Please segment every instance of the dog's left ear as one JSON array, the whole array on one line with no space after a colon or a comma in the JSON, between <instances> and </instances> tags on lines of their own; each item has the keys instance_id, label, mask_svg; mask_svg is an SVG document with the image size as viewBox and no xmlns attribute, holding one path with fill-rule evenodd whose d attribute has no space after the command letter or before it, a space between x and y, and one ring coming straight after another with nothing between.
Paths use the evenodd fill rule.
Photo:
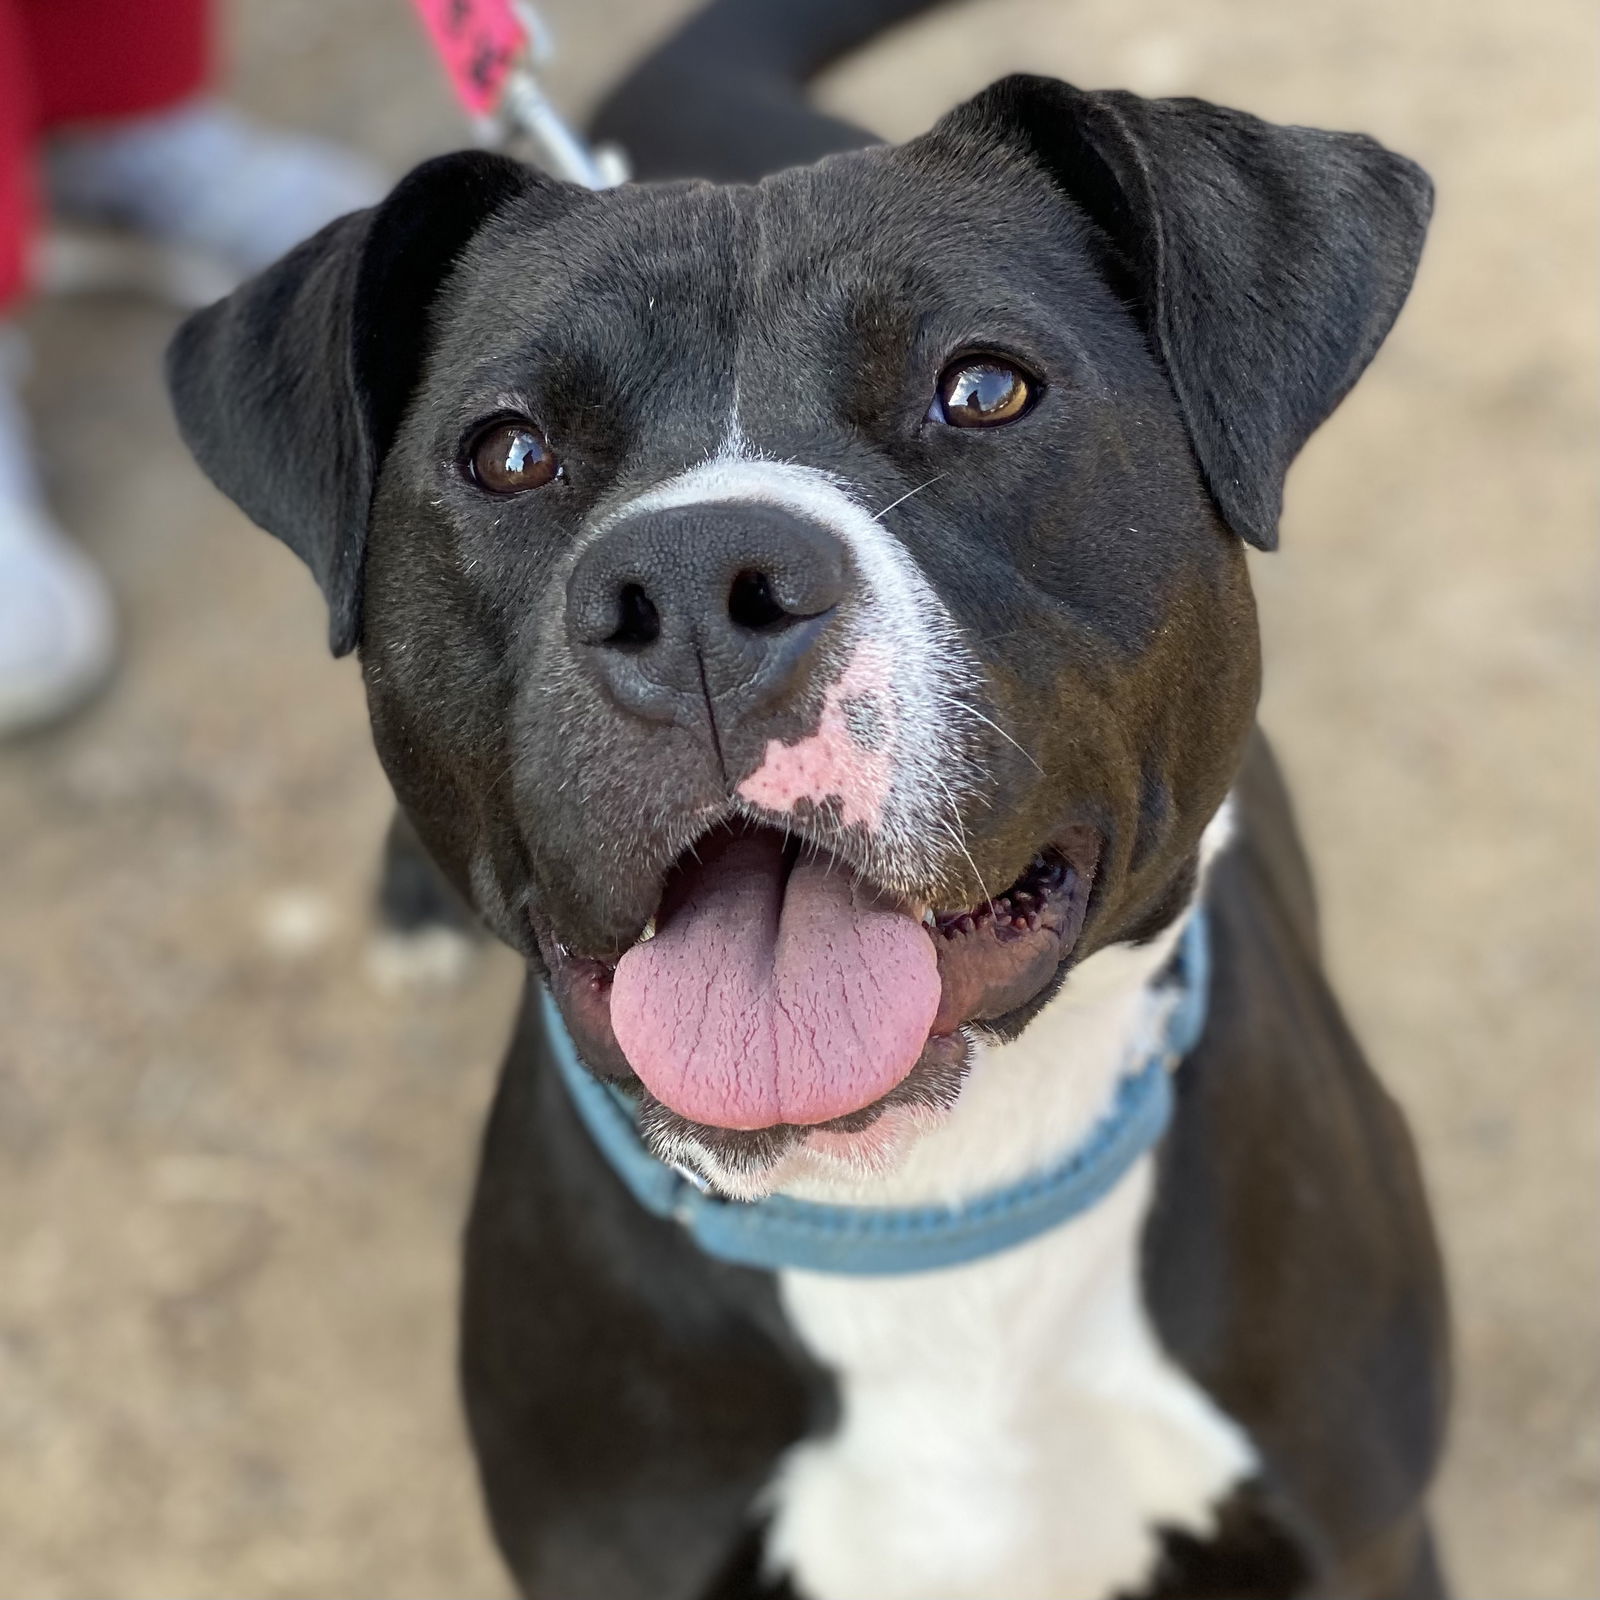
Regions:
<instances>
[{"instance_id":1,"label":"dog's left ear","mask_svg":"<svg viewBox=\"0 0 1600 1600\"><path fill-rule=\"evenodd\" d=\"M288 544L312 569L329 605L330 644L337 655L352 649L360 635L362 574L369 510L379 470L423 367L432 303L462 251L495 210L543 181L514 161L484 152L467 151L430 160L409 174L380 206L338 219L226 298L184 322L167 353L168 382L183 438L208 476L258 524Z\"/></svg>"},{"instance_id":2,"label":"dog's left ear","mask_svg":"<svg viewBox=\"0 0 1600 1600\"><path fill-rule=\"evenodd\" d=\"M1301 447L1350 389L1383 341L1410 290L1431 208L1432 186L1423 170L1365 136L1277 125L1199 100L1147 100L1127 92L1086 92L1052 79L1020 75L1002 80L940 121L928 139L991 147L997 139L1040 165L1101 231L1176 394L1211 495L1229 527L1260 549L1275 549L1285 474Z\"/></svg>"}]
</instances>

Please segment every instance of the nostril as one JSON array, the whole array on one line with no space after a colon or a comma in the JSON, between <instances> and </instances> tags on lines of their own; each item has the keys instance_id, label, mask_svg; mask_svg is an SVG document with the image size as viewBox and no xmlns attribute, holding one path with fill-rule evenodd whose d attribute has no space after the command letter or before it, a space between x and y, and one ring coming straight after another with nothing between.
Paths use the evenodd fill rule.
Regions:
<instances>
[{"instance_id":1,"label":"nostril","mask_svg":"<svg viewBox=\"0 0 1600 1600\"><path fill-rule=\"evenodd\" d=\"M791 615L774 595L770 578L764 573L757 571L743 571L736 576L729 591L727 607L729 619L738 627L754 632L770 631L792 619Z\"/></svg>"},{"instance_id":2,"label":"nostril","mask_svg":"<svg viewBox=\"0 0 1600 1600\"><path fill-rule=\"evenodd\" d=\"M624 585L618 596L618 626L603 642L611 646L641 648L653 644L660 635L660 617L655 605L642 586L635 582Z\"/></svg>"}]
</instances>

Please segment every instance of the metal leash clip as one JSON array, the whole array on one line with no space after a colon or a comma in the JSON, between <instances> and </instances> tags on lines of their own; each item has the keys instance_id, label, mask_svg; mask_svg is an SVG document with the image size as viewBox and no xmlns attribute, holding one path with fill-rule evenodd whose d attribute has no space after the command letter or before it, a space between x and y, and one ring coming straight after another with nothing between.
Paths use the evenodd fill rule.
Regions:
<instances>
[{"instance_id":1,"label":"metal leash clip","mask_svg":"<svg viewBox=\"0 0 1600 1600\"><path fill-rule=\"evenodd\" d=\"M621 150L611 145L592 148L558 111L539 82L538 71L553 56L553 39L547 24L527 0L413 0L449 78L482 143L521 155L558 178L594 189L612 187L628 178L628 164Z\"/></svg>"}]
</instances>

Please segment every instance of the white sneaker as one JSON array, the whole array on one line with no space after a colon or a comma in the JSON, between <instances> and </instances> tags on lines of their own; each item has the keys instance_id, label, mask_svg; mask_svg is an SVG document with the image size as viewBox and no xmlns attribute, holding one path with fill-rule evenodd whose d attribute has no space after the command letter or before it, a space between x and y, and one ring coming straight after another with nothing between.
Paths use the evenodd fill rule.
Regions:
<instances>
[{"instance_id":1,"label":"white sneaker","mask_svg":"<svg viewBox=\"0 0 1600 1600\"><path fill-rule=\"evenodd\" d=\"M59 291L113 287L152 290L184 307L207 302L272 262L333 218L378 202L390 185L376 165L329 142L260 126L214 100L200 100L171 111L52 136L45 157L47 187L60 227L47 239L38 268L41 286Z\"/></svg>"},{"instance_id":2,"label":"white sneaker","mask_svg":"<svg viewBox=\"0 0 1600 1600\"><path fill-rule=\"evenodd\" d=\"M108 676L114 660L114 620L108 588L95 566L32 506L0 503L0 739L59 719L86 701Z\"/></svg>"},{"instance_id":3,"label":"white sneaker","mask_svg":"<svg viewBox=\"0 0 1600 1600\"><path fill-rule=\"evenodd\" d=\"M110 671L115 655L115 622L109 589L98 570L56 527L44 505L33 466L28 428L16 390L13 344L0 327L0 738L50 722L73 710L99 687Z\"/></svg>"}]
</instances>

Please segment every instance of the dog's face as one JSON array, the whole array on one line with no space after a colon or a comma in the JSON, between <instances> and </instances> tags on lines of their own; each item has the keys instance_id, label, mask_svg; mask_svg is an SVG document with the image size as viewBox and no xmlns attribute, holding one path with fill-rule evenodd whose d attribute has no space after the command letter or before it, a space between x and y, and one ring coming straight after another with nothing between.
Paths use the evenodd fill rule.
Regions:
<instances>
[{"instance_id":1,"label":"dog's face","mask_svg":"<svg viewBox=\"0 0 1600 1600\"><path fill-rule=\"evenodd\" d=\"M820 1128L840 1152L890 1105L945 1107L957 1097L971 1031L1021 1028L1085 953L1157 930L1185 902L1201 831L1226 792L1253 716L1259 659L1241 537L1269 545L1287 461L1368 360L1405 295L1427 205L1416 171L1362 140L1276 129L1195 103L1153 104L1013 79L908 145L843 155L742 188L667 184L589 195L480 156L422 169L374 216L346 220L181 334L172 363L181 419L202 461L247 510L302 549L329 590L339 645L359 640L378 750L401 801L439 861L501 936L544 965L586 1062L641 1089L650 1131L750 1180Z\"/></svg>"}]
</instances>

